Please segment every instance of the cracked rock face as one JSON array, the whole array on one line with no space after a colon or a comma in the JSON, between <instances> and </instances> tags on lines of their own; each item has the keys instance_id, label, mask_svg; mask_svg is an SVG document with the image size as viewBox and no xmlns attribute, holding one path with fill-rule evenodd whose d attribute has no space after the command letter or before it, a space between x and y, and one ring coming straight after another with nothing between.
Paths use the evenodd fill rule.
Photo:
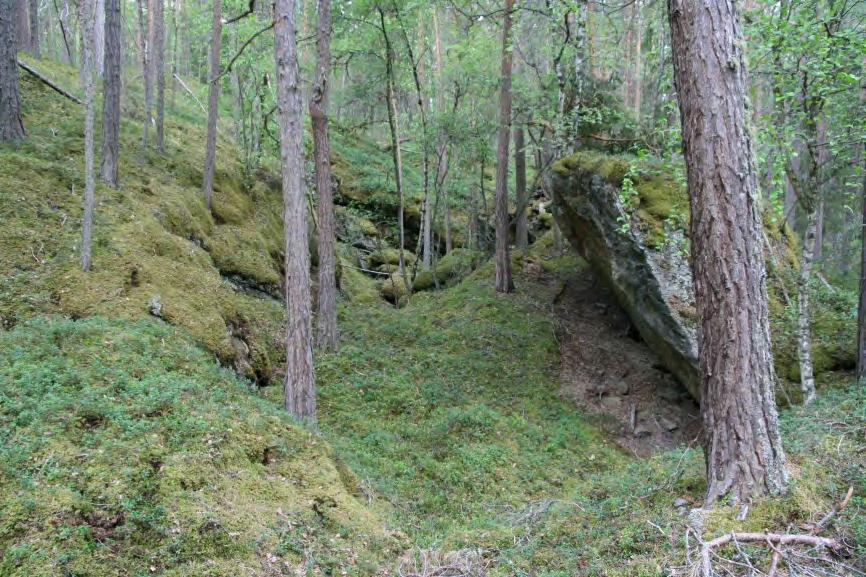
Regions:
<instances>
[{"instance_id":1,"label":"cracked rock face","mask_svg":"<svg viewBox=\"0 0 866 577\"><path fill-rule=\"evenodd\" d=\"M664 365L696 400L700 398L694 299L690 266L684 251L679 249L684 239L684 232L674 229L666 232L666 241L655 246L651 235L659 232L640 221L641 210L627 210L620 197L620 186L614 183L622 178L613 177L597 163L565 159L553 170L552 181L554 196L553 213L561 230L609 288L648 346L657 354Z\"/></svg>"}]
</instances>

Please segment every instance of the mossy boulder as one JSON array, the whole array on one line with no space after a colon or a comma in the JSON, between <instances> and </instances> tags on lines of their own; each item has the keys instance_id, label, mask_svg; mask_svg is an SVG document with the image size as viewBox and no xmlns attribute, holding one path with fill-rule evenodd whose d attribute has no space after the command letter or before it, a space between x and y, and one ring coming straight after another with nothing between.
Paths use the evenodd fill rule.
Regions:
<instances>
[{"instance_id":1,"label":"mossy boulder","mask_svg":"<svg viewBox=\"0 0 866 577\"><path fill-rule=\"evenodd\" d=\"M375 251L370 254L367 259L368 265L373 268L383 265L399 265L400 259L400 250L393 248L385 248ZM415 256L410 250L404 250L402 255L404 264L409 265L415 262Z\"/></svg>"},{"instance_id":2,"label":"mossy boulder","mask_svg":"<svg viewBox=\"0 0 866 577\"><path fill-rule=\"evenodd\" d=\"M382 297L390 302L397 304L409 294L407 286L402 276L399 272L395 272L379 283L379 290Z\"/></svg>"},{"instance_id":3,"label":"mossy boulder","mask_svg":"<svg viewBox=\"0 0 866 577\"><path fill-rule=\"evenodd\" d=\"M690 265L688 259L688 200L683 180L676 177L674 170L646 160L587 151L560 160L553 167L555 198L553 212L562 231L610 288L644 340L659 356L661 361L694 396L699 400L699 380L696 335L696 312ZM789 256L794 253L789 236L776 232L769 234L768 266L771 276L769 286L783 292L793 276L794 264ZM780 331L773 326L774 336Z\"/></svg>"}]
</instances>

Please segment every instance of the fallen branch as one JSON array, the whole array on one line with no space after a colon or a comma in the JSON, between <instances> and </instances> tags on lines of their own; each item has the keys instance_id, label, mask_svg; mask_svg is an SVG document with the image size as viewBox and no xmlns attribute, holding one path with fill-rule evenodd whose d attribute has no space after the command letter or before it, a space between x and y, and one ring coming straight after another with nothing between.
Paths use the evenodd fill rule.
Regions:
<instances>
[{"instance_id":1,"label":"fallen branch","mask_svg":"<svg viewBox=\"0 0 866 577\"><path fill-rule=\"evenodd\" d=\"M180 77L178 74L174 73L173 76L180 84L184 89L194 100L200 107L205 114L207 114L207 110L204 106L192 91Z\"/></svg>"},{"instance_id":2,"label":"fallen branch","mask_svg":"<svg viewBox=\"0 0 866 577\"><path fill-rule=\"evenodd\" d=\"M18 59L18 66L40 81L67 98L79 104L84 104L79 98L65 90L37 71L25 63Z\"/></svg>"},{"instance_id":3,"label":"fallen branch","mask_svg":"<svg viewBox=\"0 0 866 577\"><path fill-rule=\"evenodd\" d=\"M815 535L803 534L756 533L738 533L732 532L707 542L702 546L706 549L714 549L734 541L743 542L756 542L771 543L779 545L797 544L818 547L825 547L834 550L839 550L842 546L836 539L821 537Z\"/></svg>"}]
</instances>

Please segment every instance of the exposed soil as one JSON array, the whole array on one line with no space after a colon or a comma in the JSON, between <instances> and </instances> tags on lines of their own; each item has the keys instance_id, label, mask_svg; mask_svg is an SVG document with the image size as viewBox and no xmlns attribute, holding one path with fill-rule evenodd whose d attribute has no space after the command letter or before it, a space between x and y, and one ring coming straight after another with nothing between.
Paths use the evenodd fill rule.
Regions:
<instances>
[{"instance_id":1,"label":"exposed soil","mask_svg":"<svg viewBox=\"0 0 866 577\"><path fill-rule=\"evenodd\" d=\"M660 363L658 358L640 338L606 286L588 268L559 286L553 305L562 359L560 375L564 395L589 411L609 417L604 420L609 433L621 446L639 456L694 442L700 431L700 409L689 394Z\"/></svg>"}]
</instances>

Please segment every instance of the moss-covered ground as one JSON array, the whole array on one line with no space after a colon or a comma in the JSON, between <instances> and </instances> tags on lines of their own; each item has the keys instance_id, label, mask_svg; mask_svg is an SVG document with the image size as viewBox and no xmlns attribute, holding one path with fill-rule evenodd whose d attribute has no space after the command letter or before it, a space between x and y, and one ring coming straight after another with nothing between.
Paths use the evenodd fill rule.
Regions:
<instances>
[{"instance_id":1,"label":"moss-covered ground","mask_svg":"<svg viewBox=\"0 0 866 577\"><path fill-rule=\"evenodd\" d=\"M111 576L361 575L394 574L397 559L409 548L478 549L493 575L660 575L668 565L683 563L684 521L673 500L699 504L703 488L701 450L693 446L641 460L624 453L605 437L597 417L584 414L560 396L558 343L549 307L562 281L585 270L575 256L552 257L548 238L527 255L515 256L517 293L505 296L493 293L490 263L446 291L417 293L400 310L383 303L376 282L351 265L352 248L341 245L340 352L317 355L320 434L297 427L281 410L279 387L255 387L260 372L278 368L282 308L268 295L279 272L278 196L267 173L245 177L233 148L222 143L214 215L205 210L197 186L204 136L185 107L171 113L168 154L138 156L138 123L123 123L122 191L99 188L93 273L76 272L81 195L81 113L78 107L25 78L26 143L0 149L0 275L0 424L0 576ZM833 527L852 545L857 564L865 553L864 392L843 375L823 378L819 401L811 410L791 409L783 413L783 426L795 480L788 497L755 505L743 527L785 529L822 516L849 485L855 486L855 499ZM449 283L476 264L477 255L459 254L439 264ZM348 206L356 229L375 234L370 204ZM708 522L710 535L729 530L736 512L721 508ZM245 341L253 367L236 376L237 339ZM69 70L43 64L53 77L73 83ZM157 295L162 308L159 319L150 312Z\"/></svg>"}]
</instances>

